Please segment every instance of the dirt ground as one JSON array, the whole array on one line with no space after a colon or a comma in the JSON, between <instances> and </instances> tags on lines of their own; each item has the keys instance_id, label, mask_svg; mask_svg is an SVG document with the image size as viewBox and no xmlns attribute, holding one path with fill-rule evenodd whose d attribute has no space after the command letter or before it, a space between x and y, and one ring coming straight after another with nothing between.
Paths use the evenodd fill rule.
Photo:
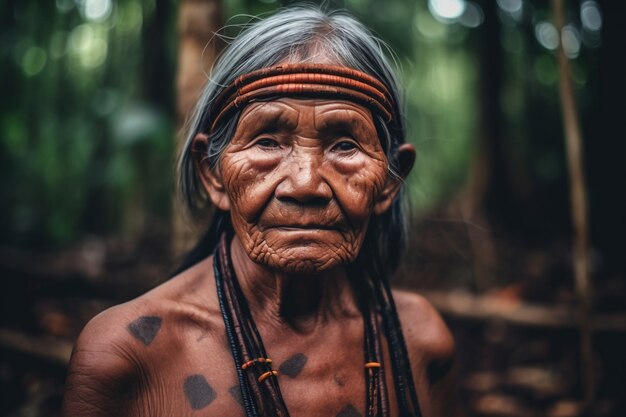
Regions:
<instances>
[{"instance_id":1,"label":"dirt ground","mask_svg":"<svg viewBox=\"0 0 626 417\"><path fill-rule=\"evenodd\" d=\"M419 238L412 242L413 253L402 266L395 281L395 285L431 294L443 294L454 302L441 310L456 339L461 408L467 417L575 417L580 416L617 417L626 415L626 354L626 334L619 321L625 305L623 288L609 280L600 285L596 306L617 319L617 327L610 323L596 331L593 336L595 385L595 400L590 410L584 410L582 404L581 363L578 328L565 317L562 325L558 320L541 323L542 317L499 314L496 305L514 306L506 311L517 311L519 306L542 305L549 316L552 307L564 306L575 307L570 283L567 279L567 256L557 247L549 253L498 243L500 266L495 272L499 276L515 271L485 293L480 305L487 306L484 311L471 307L464 312L458 294L479 294L472 277L476 267L474 254L464 226L428 222L419 224ZM57 417L62 397L67 359L74 339L88 320L103 309L136 296L166 279L173 265L158 235L132 245L116 240L88 239L70 248L52 253L35 253L6 248L0 249L0 275L2 279L2 315L0 319L0 386L1 398L0 415L11 417Z\"/></svg>"}]
</instances>

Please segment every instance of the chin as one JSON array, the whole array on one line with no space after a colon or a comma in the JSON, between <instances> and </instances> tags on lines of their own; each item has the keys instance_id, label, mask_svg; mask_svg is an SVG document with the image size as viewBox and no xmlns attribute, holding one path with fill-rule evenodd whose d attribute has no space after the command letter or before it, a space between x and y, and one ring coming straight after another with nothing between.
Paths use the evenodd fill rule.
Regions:
<instances>
[{"instance_id":1,"label":"chin","mask_svg":"<svg viewBox=\"0 0 626 417\"><path fill-rule=\"evenodd\" d=\"M282 249L276 249L257 256L250 254L251 259L255 262L263 265L272 269L291 274L316 274L325 272L346 264L354 260L357 256L342 256L336 251L331 250L328 248L306 246L302 247L293 247Z\"/></svg>"},{"instance_id":2,"label":"chin","mask_svg":"<svg viewBox=\"0 0 626 417\"><path fill-rule=\"evenodd\" d=\"M285 273L294 274L320 274L355 261L363 241L334 230L319 230L272 228L261 233L243 234L242 243L245 251L253 262L271 269Z\"/></svg>"},{"instance_id":3,"label":"chin","mask_svg":"<svg viewBox=\"0 0 626 417\"><path fill-rule=\"evenodd\" d=\"M309 259L297 259L287 261L289 262L273 264L271 263L266 265L274 269L279 270L284 273L293 274L313 275L330 270L340 265L338 262L331 262L324 264L320 264L319 260Z\"/></svg>"}]
</instances>

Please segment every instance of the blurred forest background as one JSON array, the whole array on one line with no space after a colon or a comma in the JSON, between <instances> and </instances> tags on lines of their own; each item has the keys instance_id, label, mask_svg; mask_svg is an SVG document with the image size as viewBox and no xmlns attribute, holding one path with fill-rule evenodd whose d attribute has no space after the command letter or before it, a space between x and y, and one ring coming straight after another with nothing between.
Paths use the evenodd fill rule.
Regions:
<instances>
[{"instance_id":1,"label":"blurred forest background","mask_svg":"<svg viewBox=\"0 0 626 417\"><path fill-rule=\"evenodd\" d=\"M418 149L418 162L408 184L412 218L410 247L395 284L423 292L445 316L457 339L461 402L466 416L626 416L626 274L625 270L626 88L626 1L471 0L327 0L329 7L346 9L370 27L396 51L406 91L411 140ZM178 133L216 55L245 22L291 3L272 0L4 0L0 6L0 263L2 313L0 319L0 415L20 417L58 416L66 367L73 341L84 324L101 310L134 297L166 280L184 250L192 244L195 234L174 200L174 167ZM578 134L582 139L582 165L566 156ZM575 112L563 119L564 107ZM570 198L575 189L583 199Z\"/></svg>"}]
</instances>

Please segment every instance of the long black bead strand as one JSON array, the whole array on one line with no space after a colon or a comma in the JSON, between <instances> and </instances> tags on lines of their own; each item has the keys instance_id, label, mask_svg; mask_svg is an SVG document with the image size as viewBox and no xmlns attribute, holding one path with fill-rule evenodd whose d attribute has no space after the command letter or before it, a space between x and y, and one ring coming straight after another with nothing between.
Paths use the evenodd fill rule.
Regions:
<instances>
[{"instance_id":1,"label":"long black bead strand","mask_svg":"<svg viewBox=\"0 0 626 417\"><path fill-rule=\"evenodd\" d=\"M235 364L236 370L245 411L247 417L260 417L253 397L250 391L250 387L246 380L242 367L244 363L240 346L241 346L235 335L235 331L231 315L232 310L226 306L226 298L224 292L224 284L219 251L221 245L217 245L214 255L214 272L216 284L217 296L224 321L228 340Z\"/></svg>"},{"instance_id":2,"label":"long black bead strand","mask_svg":"<svg viewBox=\"0 0 626 417\"><path fill-rule=\"evenodd\" d=\"M260 335L251 314L233 270L229 247L230 238L224 237L220 243L222 264L224 268L226 295L231 301L232 314L238 319L238 331L234 334L240 338L239 343L244 346L247 353L247 359L268 358ZM290 417L281 393L278 383L274 375L259 382L259 377L266 372L272 372L271 364L258 362L246 369L247 381L250 391L254 394L261 415L268 415L280 417Z\"/></svg>"}]
</instances>

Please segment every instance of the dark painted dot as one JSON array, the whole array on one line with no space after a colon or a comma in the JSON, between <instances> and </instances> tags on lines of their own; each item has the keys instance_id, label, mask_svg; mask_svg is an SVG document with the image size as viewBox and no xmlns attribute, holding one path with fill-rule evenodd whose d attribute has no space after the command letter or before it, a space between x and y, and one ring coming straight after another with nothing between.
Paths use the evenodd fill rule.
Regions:
<instances>
[{"instance_id":1,"label":"dark painted dot","mask_svg":"<svg viewBox=\"0 0 626 417\"><path fill-rule=\"evenodd\" d=\"M217 396L216 392L213 389L208 383L204 376L200 375L191 375L185 380L184 387L184 392L191 408L196 410L201 409L209 405Z\"/></svg>"},{"instance_id":2,"label":"dark painted dot","mask_svg":"<svg viewBox=\"0 0 626 417\"><path fill-rule=\"evenodd\" d=\"M235 385L228 390L230 394L239 405L244 406L243 398L242 397L241 390L239 385Z\"/></svg>"},{"instance_id":3,"label":"dark painted dot","mask_svg":"<svg viewBox=\"0 0 626 417\"><path fill-rule=\"evenodd\" d=\"M352 405L348 404L335 416L338 417L362 417L361 413Z\"/></svg>"},{"instance_id":4,"label":"dark painted dot","mask_svg":"<svg viewBox=\"0 0 626 417\"><path fill-rule=\"evenodd\" d=\"M279 373L287 376L291 378L295 378L302 370L306 363L308 359L305 355L301 353L297 353L280 365L279 369Z\"/></svg>"},{"instance_id":5,"label":"dark painted dot","mask_svg":"<svg viewBox=\"0 0 626 417\"><path fill-rule=\"evenodd\" d=\"M163 320L159 317L153 316L142 316L129 324L128 329L134 337L140 340L147 346L151 344L160 329Z\"/></svg>"},{"instance_id":6,"label":"dark painted dot","mask_svg":"<svg viewBox=\"0 0 626 417\"><path fill-rule=\"evenodd\" d=\"M454 363L453 359L448 360L437 360L430 363L427 368L427 372L428 378L430 383L433 384L444 378L450 371Z\"/></svg>"}]
</instances>

